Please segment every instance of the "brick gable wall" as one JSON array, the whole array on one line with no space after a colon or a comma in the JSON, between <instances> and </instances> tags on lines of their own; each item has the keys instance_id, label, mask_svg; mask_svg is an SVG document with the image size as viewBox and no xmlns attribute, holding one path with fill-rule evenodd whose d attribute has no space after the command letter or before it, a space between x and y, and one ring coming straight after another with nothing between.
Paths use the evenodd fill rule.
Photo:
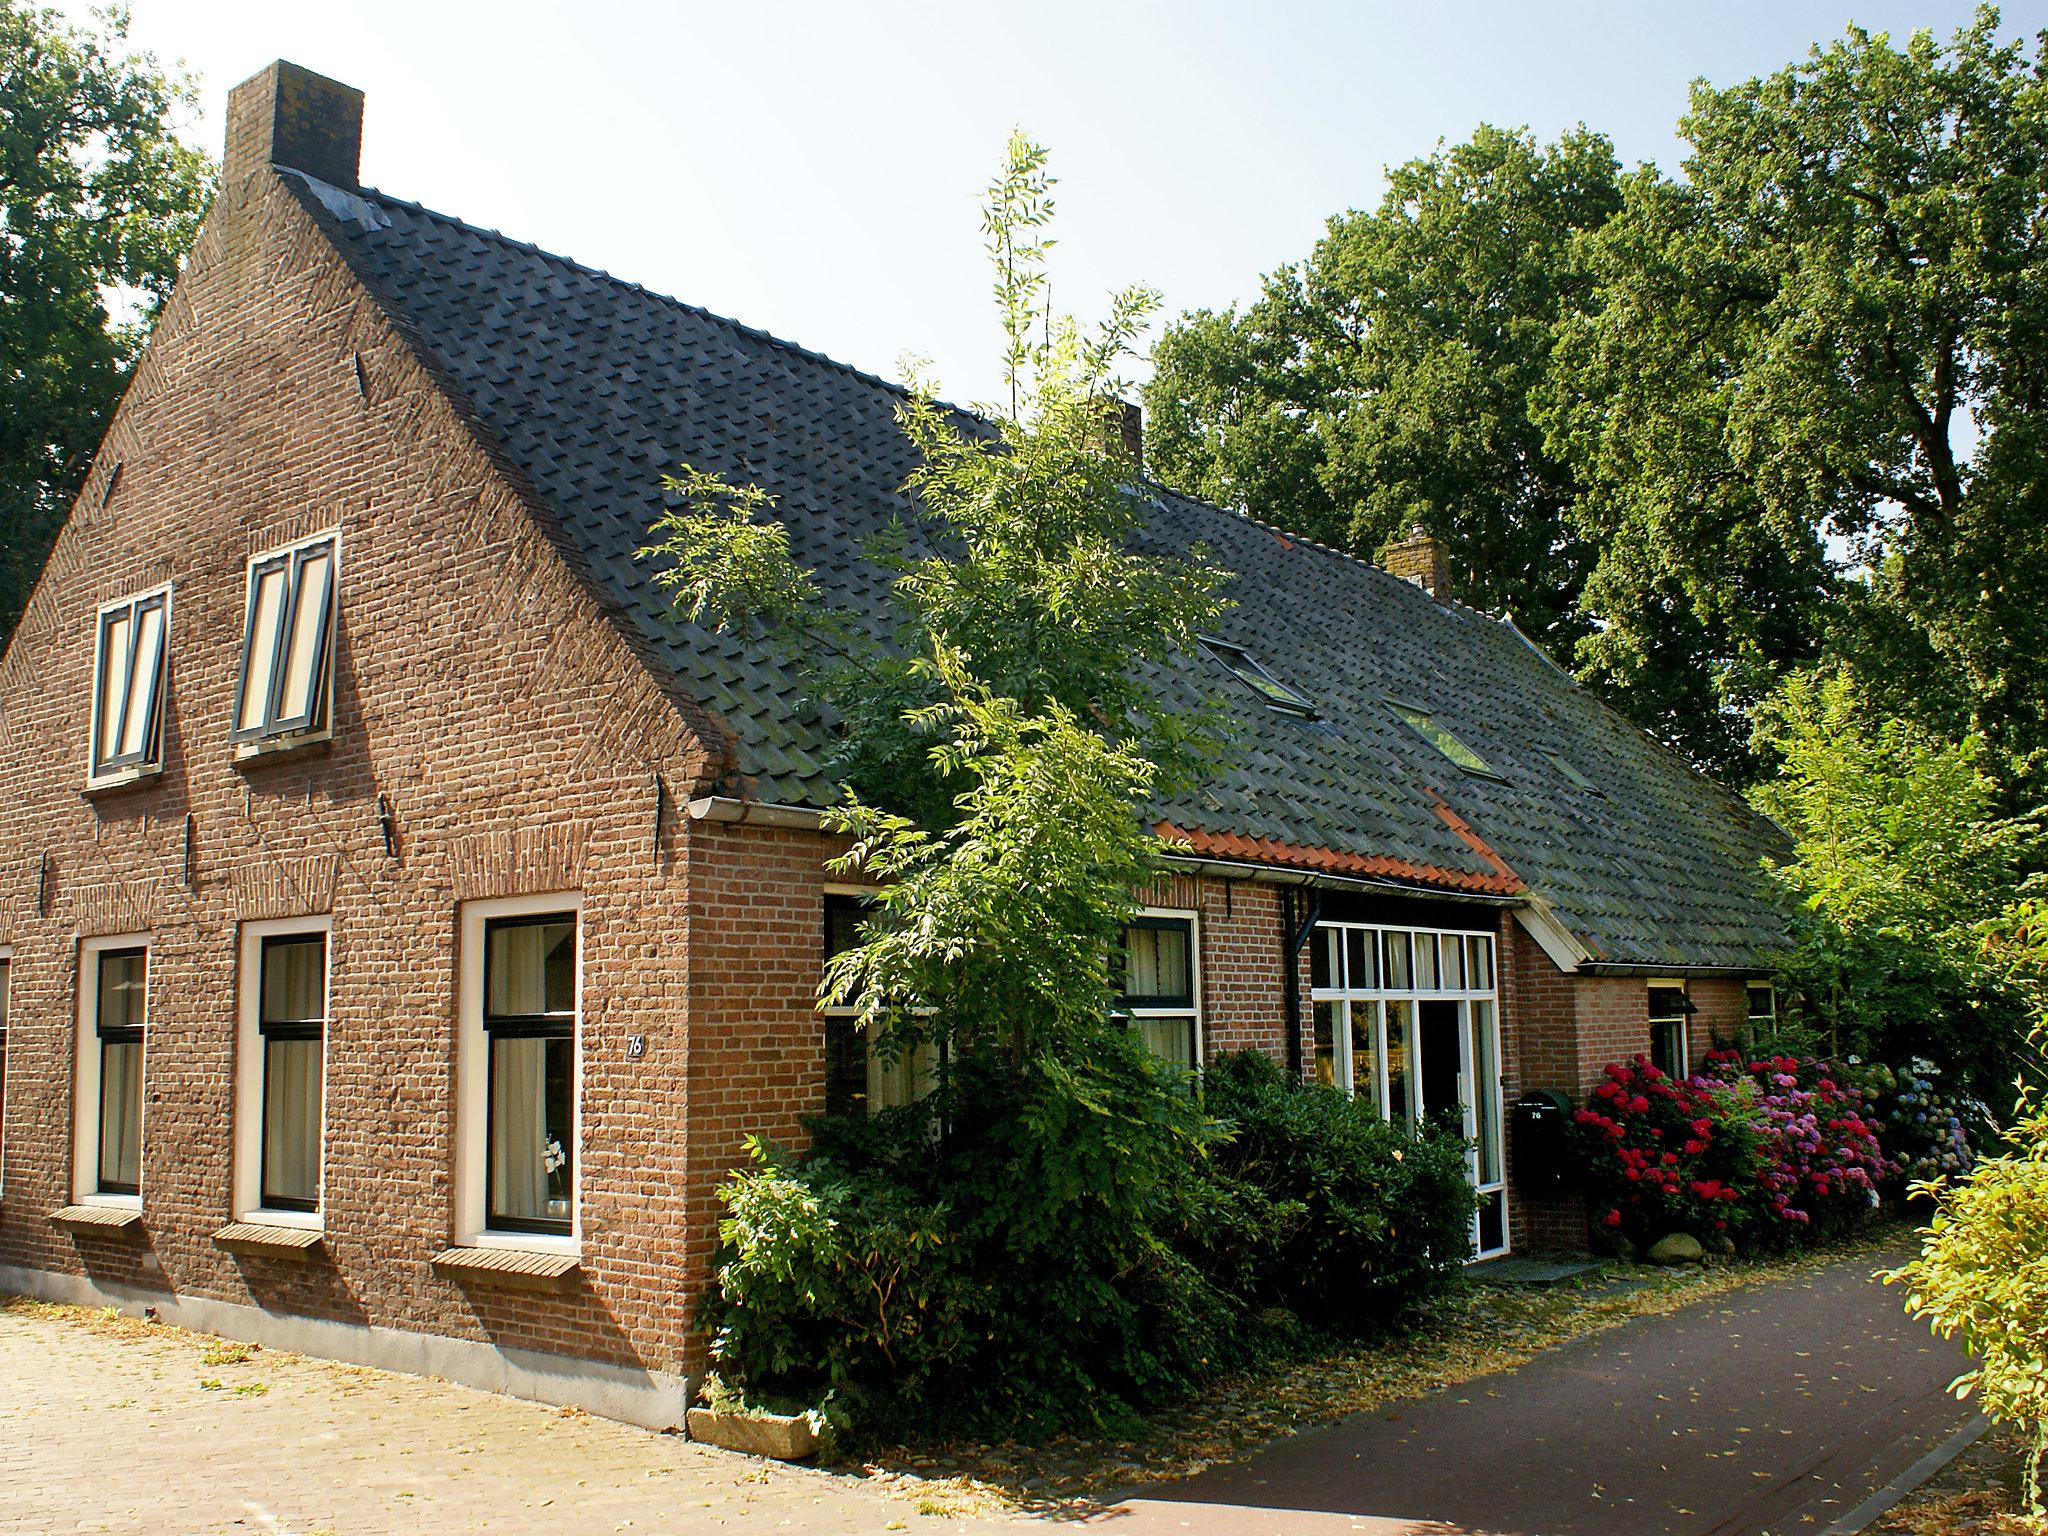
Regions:
<instances>
[{"instance_id":1,"label":"brick gable wall","mask_svg":"<svg viewBox=\"0 0 2048 1536\"><path fill-rule=\"evenodd\" d=\"M683 1359L686 1326L672 1271L650 1256L649 1236L680 1244L688 1185L684 840L675 807L708 772L713 755L616 634L522 500L275 174L264 169L222 192L0 669L0 943L13 946L0 1263L358 1323L668 1369ZM456 920L460 900L552 888L584 891L583 1281L559 1299L440 1278L428 1261L451 1238ZM229 1217L239 920L325 910L334 917L327 1092L325 1255L310 1261L230 1257L210 1237ZM153 930L141 1236L72 1237L47 1218L68 1201L78 938L139 928ZM238 767L227 742L249 554L327 525L342 531L332 744ZM175 584L162 779L119 791L84 795L95 604L168 579ZM376 811L382 795L396 823L397 858L387 856ZM629 1034L648 1038L645 1057L626 1059ZM656 845L657 774L668 811Z\"/></svg>"}]
</instances>

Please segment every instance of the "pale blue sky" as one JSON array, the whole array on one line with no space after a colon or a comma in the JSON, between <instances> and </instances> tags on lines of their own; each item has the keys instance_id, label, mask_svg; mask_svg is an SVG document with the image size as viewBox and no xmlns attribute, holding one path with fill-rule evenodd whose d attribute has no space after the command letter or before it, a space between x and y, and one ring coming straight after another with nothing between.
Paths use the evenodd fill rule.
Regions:
<instances>
[{"instance_id":1,"label":"pale blue sky","mask_svg":"<svg viewBox=\"0 0 2048 1536\"><path fill-rule=\"evenodd\" d=\"M1855 19L1872 30L1953 32L1972 8L1949 0L1743 0L1739 3L1458 3L1246 5L1207 3L876 4L654 3L650 0L461 4L430 0L132 0L136 41L202 72L205 116L191 132L217 153L226 89L280 55L366 90L363 177L380 188L562 253L892 377L905 351L931 357L947 395L968 401L994 393L995 355L975 204L1013 124L1049 143L1061 181L1055 303L1093 317L1109 288L1138 279L1163 289L1169 309L1224 305L1255 292L1260 272L1306 253L1330 212L1377 202L1385 167L1467 134L1478 121L1529 125L1545 138L1579 120L1612 136L1624 161L1679 159L1673 128L1695 76L1727 84L1790 62ZM2048 26L2048 4L2005 7L2009 31Z\"/></svg>"}]
</instances>

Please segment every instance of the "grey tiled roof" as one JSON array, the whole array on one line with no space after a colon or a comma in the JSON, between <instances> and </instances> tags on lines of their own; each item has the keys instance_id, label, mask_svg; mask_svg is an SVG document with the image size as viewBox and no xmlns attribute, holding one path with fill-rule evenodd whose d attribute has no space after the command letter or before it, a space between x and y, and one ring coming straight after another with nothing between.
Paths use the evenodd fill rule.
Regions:
<instances>
[{"instance_id":1,"label":"grey tiled roof","mask_svg":"<svg viewBox=\"0 0 2048 1536\"><path fill-rule=\"evenodd\" d=\"M1189 802L1160 808L1177 826L1425 866L1450 881L1498 879L1497 868L1438 812L1438 796L1541 897L1598 960L1651 965L1758 967L1781 935L1783 918L1757 881L1758 859L1778 846L1770 826L1571 681L1508 625L1430 596L1375 568L1192 498L1156 489L1140 543L1163 553L1201 543L1234 575L1223 633L1317 703L1316 721L1277 714L1204 658L1154 683L1186 701L1219 691L1242 704L1243 742L1236 762ZM292 173L286 178L362 279L450 385L502 460L535 490L639 647L728 729L743 793L798 806L830 803L829 740L796 675L760 647L678 622L634 553L661 508L661 476L683 460L773 493L797 559L814 568L833 599L878 616L887 577L860 554L865 536L914 512L900 491L913 460L893 415L902 393L881 380L720 317L379 193L340 193ZM1389 698L1424 707L1497 769L1499 780L1461 773L1392 714ZM1566 757L1600 792L1576 786L1547 754Z\"/></svg>"}]
</instances>

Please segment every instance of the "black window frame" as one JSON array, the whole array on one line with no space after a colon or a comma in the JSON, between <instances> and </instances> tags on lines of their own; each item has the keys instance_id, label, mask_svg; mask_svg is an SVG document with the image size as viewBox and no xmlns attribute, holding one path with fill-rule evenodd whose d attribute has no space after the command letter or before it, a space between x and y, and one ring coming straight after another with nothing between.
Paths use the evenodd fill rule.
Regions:
<instances>
[{"instance_id":1,"label":"black window frame","mask_svg":"<svg viewBox=\"0 0 2048 1536\"><path fill-rule=\"evenodd\" d=\"M485 1044L485 1117L483 1146L484 1190L483 1226L486 1232L566 1237L575 1235L576 1182L580 1174L580 1149L573 1145L578 1130L576 1034L580 1018L581 913L571 907L555 911L485 918L482 933L480 1012ZM569 1215L561 1220L500 1215L497 1210L493 1154L497 1116L496 1089L496 1046L499 1039L567 1040L571 1051L569 1179ZM500 929L560 925L566 921L571 929L574 946L571 1007L567 1014L494 1015L490 1012L491 936Z\"/></svg>"},{"instance_id":2,"label":"black window frame","mask_svg":"<svg viewBox=\"0 0 2048 1536\"><path fill-rule=\"evenodd\" d=\"M244 630L234 698L234 723L229 738L237 744L319 731L326 723L339 586L339 533L329 532L256 559L248 567ZM323 555L330 561L325 608L305 711L291 716L278 716L288 667L288 645L294 632L303 594L304 567L313 559ZM264 576L281 567L286 573L285 599L279 606L271 653L271 674L265 694L262 719L253 725L242 722L241 712L246 698L259 596Z\"/></svg>"},{"instance_id":3,"label":"black window frame","mask_svg":"<svg viewBox=\"0 0 2048 1536\"><path fill-rule=\"evenodd\" d=\"M331 957L328 932L319 929L264 935L260 941L257 986L257 1027L262 1049L261 1058L263 1079L258 1097L258 1203L261 1209L314 1214L321 1208L318 1194L324 1187L324 1039L330 1002L328 968ZM268 1046L272 1042L318 1042L322 1052L321 1121L315 1127L316 1197L311 1200L270 1194L268 1117L269 1109L268 1080L270 1065ZM322 1014L317 1021L270 1021L265 1018L266 980L272 948L318 942L321 950L322 988Z\"/></svg>"},{"instance_id":4,"label":"black window frame","mask_svg":"<svg viewBox=\"0 0 2048 1536\"><path fill-rule=\"evenodd\" d=\"M96 628L94 666L89 731L91 774L95 778L129 769L151 769L160 765L170 647L171 589L167 586L106 606L100 611ZM141 745L133 752L121 753L117 747L125 737L135 697L135 665L144 612L160 610L163 616L156 665L148 685L148 722ZM124 674L126 684L112 743L116 750L108 754L102 735L105 712L105 690L109 685L109 638L113 625L125 616L129 621Z\"/></svg>"},{"instance_id":5,"label":"black window frame","mask_svg":"<svg viewBox=\"0 0 2048 1536\"><path fill-rule=\"evenodd\" d=\"M854 1012L843 1007L824 1009L824 1113L830 1116L868 1114L867 1047ZM852 915L857 923L868 904L856 896L828 891L822 901L821 961L826 963L852 945L834 942L839 933L834 919Z\"/></svg>"},{"instance_id":6,"label":"black window frame","mask_svg":"<svg viewBox=\"0 0 2048 1536\"><path fill-rule=\"evenodd\" d=\"M1198 1000L1195 918L1143 913L1125 922L1124 935L1136 929L1182 932L1185 941L1187 990L1185 994L1133 994L1127 990L1128 962L1128 940L1121 935L1116 962L1116 1001L1112 1016L1135 1031L1141 1010L1155 1023L1161 1016L1182 1019L1188 1032L1188 1057L1197 1080L1204 1070L1200 1006Z\"/></svg>"},{"instance_id":7,"label":"black window frame","mask_svg":"<svg viewBox=\"0 0 2048 1536\"><path fill-rule=\"evenodd\" d=\"M107 1179L104 1166L107 1101L106 1045L136 1045L140 1050L136 1084L137 1104L138 1170L141 1159L141 1122L146 1099L145 1071L147 1054L148 1001L150 989L150 947L146 944L102 948L95 953L94 1027L98 1044L98 1091L95 1145L95 1190L97 1194L140 1198L140 1184ZM141 1024L109 1026L106 1022L106 971L109 960L129 959L140 955L143 962L143 1018Z\"/></svg>"}]
</instances>

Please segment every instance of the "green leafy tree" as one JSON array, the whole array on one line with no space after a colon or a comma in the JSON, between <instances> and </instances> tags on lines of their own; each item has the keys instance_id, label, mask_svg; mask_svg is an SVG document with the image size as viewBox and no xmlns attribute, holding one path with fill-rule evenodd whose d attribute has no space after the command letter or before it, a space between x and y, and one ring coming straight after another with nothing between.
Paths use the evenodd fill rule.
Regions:
<instances>
[{"instance_id":1,"label":"green leafy tree","mask_svg":"<svg viewBox=\"0 0 2048 1536\"><path fill-rule=\"evenodd\" d=\"M1529 419L1528 396L1545 378L1556 323L1588 302L1592 283L1567 257L1575 236L1601 227L1619 203L1616 161L1607 139L1580 128L1543 147L1528 134L1482 125L1468 141L1394 168L1378 209L1335 216L1307 261L1269 275L1260 298L1242 311L1189 313L1168 329L1154 351L1155 375L1146 392L1149 459L1165 481L1369 558L1419 522L1449 543L1455 595L1489 611L1510 611L1525 630L1567 655L1584 628L1574 604L1592 555L1567 517L1578 487Z\"/></svg>"},{"instance_id":2,"label":"green leafy tree","mask_svg":"<svg viewBox=\"0 0 2048 1536\"><path fill-rule=\"evenodd\" d=\"M1582 643L1582 662L1704 762L1743 773L1743 716L1789 670L1820 656L1854 667L1896 707L1955 737L1979 728L2004 755L2039 762L2048 696L2048 541L2039 401L2048 370L2048 252L2037 236L2048 198L2048 126L2041 50L1997 41L1998 15L1986 8L1946 45L1918 32L1901 46L1857 28L1800 64L1725 90L1699 83L1680 128L1692 147L1677 182L1645 166L1624 181L1621 211L1579 251L1594 297L1562 323L1541 408L1549 451L1572 466L1584 488L1574 520L1600 554L1582 603L1600 627Z\"/></svg>"},{"instance_id":3,"label":"green leafy tree","mask_svg":"<svg viewBox=\"0 0 2048 1536\"><path fill-rule=\"evenodd\" d=\"M213 174L206 157L176 141L174 124L195 102L190 79L161 69L151 55L126 53L127 14L119 8L101 14L92 28L69 27L56 12L0 0L0 644L11 631L137 355L210 199Z\"/></svg>"},{"instance_id":4,"label":"green leafy tree","mask_svg":"<svg viewBox=\"0 0 2048 1536\"><path fill-rule=\"evenodd\" d=\"M1772 871L1797 907L1796 946L1785 971L1797 998L1797 1018L1832 1055L1857 1053L1895 1062L1922 1051L1959 1070L1978 1096L2002 1097L2025 1021L2025 970L1985 947L1985 935L2020 899L2043 843L2035 820L2001 815L1994 754L1980 734L1950 742L1866 704L1852 673L1796 673L1763 709L1759 733L1782 769L1751 796L1794 840L1794 857Z\"/></svg>"}]
</instances>

